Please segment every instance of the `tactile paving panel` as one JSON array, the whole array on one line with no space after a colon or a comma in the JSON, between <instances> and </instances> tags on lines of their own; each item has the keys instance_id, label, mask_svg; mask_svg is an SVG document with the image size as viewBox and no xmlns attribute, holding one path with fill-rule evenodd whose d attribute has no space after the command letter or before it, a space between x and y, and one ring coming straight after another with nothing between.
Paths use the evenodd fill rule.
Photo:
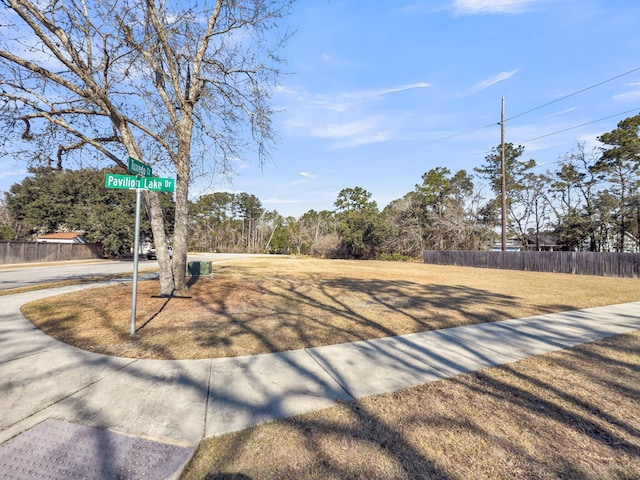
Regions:
<instances>
[{"instance_id":1,"label":"tactile paving panel","mask_svg":"<svg viewBox=\"0 0 640 480\"><path fill-rule=\"evenodd\" d=\"M193 449L162 443L52 419L49 419L0 445L0 478L17 480L38 478L43 479L89 479L94 480L119 479L172 479L192 455Z\"/></svg>"}]
</instances>

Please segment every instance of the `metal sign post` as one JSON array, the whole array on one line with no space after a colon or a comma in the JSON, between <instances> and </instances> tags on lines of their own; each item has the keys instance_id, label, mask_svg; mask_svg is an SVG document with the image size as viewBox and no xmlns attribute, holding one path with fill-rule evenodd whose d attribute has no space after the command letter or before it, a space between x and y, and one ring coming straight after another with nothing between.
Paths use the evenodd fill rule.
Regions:
<instances>
[{"instance_id":1,"label":"metal sign post","mask_svg":"<svg viewBox=\"0 0 640 480\"><path fill-rule=\"evenodd\" d=\"M117 189L127 189L136 191L135 230L134 247L134 261L132 302L131 325L130 335L133 336L136 332L136 317L137 295L138 272L139 250L141 190L146 190L162 192L173 192L175 188L175 180L171 178L160 178L152 177L152 171L151 167L129 156L128 163L128 171L137 175L136 176L116 174L106 174L105 181L106 188Z\"/></svg>"},{"instance_id":2,"label":"metal sign post","mask_svg":"<svg viewBox=\"0 0 640 480\"><path fill-rule=\"evenodd\" d=\"M131 325L130 335L133 336L136 332L136 317L137 295L138 272L139 250L140 217L141 189L137 187L136 192L135 228L134 251L134 259L133 282L132 302Z\"/></svg>"}]
</instances>

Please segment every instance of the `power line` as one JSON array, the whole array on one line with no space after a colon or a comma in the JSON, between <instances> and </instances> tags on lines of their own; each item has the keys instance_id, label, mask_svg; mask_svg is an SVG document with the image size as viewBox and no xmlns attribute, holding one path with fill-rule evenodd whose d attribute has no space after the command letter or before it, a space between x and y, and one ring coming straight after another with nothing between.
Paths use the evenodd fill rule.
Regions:
<instances>
[{"instance_id":1,"label":"power line","mask_svg":"<svg viewBox=\"0 0 640 480\"><path fill-rule=\"evenodd\" d=\"M543 104L510 117L503 120L505 122L512 120L575 96L635 72L640 71L640 66L630 70L563 96L552 101ZM519 143L525 143L534 141L562 133L606 120L639 110L636 108L598 119L539 136ZM429 141L420 143L414 146L414 148L470 134L487 128L491 128L501 124L501 122L495 122L465 131L439 137ZM330 186L320 187L309 190L302 190L302 194L313 192L331 190L329 189L340 188L340 185L332 185ZM558 163L557 162L549 162L549 164ZM393 174L387 174L384 176L389 176ZM318 202L314 204L319 204L322 202Z\"/></svg>"},{"instance_id":2,"label":"power line","mask_svg":"<svg viewBox=\"0 0 640 480\"><path fill-rule=\"evenodd\" d=\"M429 141L420 143L415 147L422 146L434 143L456 137L465 135L479 131L491 127L495 127L496 123L489 124L466 131L453 134L442 137L437 138Z\"/></svg>"},{"instance_id":3,"label":"power line","mask_svg":"<svg viewBox=\"0 0 640 480\"><path fill-rule=\"evenodd\" d=\"M525 115L532 112L543 108L561 101L579 94L602 85L617 79L635 72L640 70L640 66L631 70L615 76L577 91L564 96L557 99L534 108L508 118L504 121L506 122Z\"/></svg>"},{"instance_id":4,"label":"power line","mask_svg":"<svg viewBox=\"0 0 640 480\"><path fill-rule=\"evenodd\" d=\"M538 106L505 119L505 122L521 117L528 114L577 95L584 92L600 86L617 79L638 71L640 71L640 67L635 68L630 70L586 87L566 95L554 100ZM492 123L465 131L444 136L425 142L419 143L416 147L430 144L473 133L488 128L501 124L498 122L496 123ZM578 126L573 128L578 128Z\"/></svg>"},{"instance_id":5,"label":"power line","mask_svg":"<svg viewBox=\"0 0 640 480\"><path fill-rule=\"evenodd\" d=\"M617 113L612 115L587 122L545 134L534 138L519 142L514 143L521 144L531 142L585 126L596 123L640 110L640 108L635 108L627 111ZM343 185L339 184L330 185L311 189L305 189L295 193L299 194L304 194L341 188ZM398 170L393 172L379 175L379 177L389 177L402 172ZM536 167L558 163L559 159L555 161L537 165ZM478 152L478 155L486 155L492 152L490 151L486 151L482 153ZM464 133L454 135L456 136L464 134ZM487 127L481 127L477 130ZM496 126L492 124L488 126Z\"/></svg>"},{"instance_id":6,"label":"power line","mask_svg":"<svg viewBox=\"0 0 640 480\"><path fill-rule=\"evenodd\" d=\"M568 131L585 126L596 123L616 117L622 115L640 110L637 107L633 109L629 110L605 117L577 125L560 130L530 139L523 142L517 142L520 143L525 143L530 142L551 136Z\"/></svg>"}]
</instances>

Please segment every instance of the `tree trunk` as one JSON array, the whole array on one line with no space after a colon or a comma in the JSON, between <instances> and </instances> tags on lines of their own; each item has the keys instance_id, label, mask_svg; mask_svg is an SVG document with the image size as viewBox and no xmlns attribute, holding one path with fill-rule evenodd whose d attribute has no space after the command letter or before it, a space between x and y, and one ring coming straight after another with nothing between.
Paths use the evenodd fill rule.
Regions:
<instances>
[{"instance_id":1,"label":"tree trunk","mask_svg":"<svg viewBox=\"0 0 640 480\"><path fill-rule=\"evenodd\" d=\"M151 225L159 268L160 292L160 296L170 296L174 294L175 290L174 276L171 267L171 260L168 253L164 218L162 206L157 193L153 191L148 191L144 190L143 195L149 220ZM117 114L112 114L112 124L117 125L127 150L131 156L138 159L142 159L141 151L126 121Z\"/></svg>"},{"instance_id":2,"label":"tree trunk","mask_svg":"<svg viewBox=\"0 0 640 480\"><path fill-rule=\"evenodd\" d=\"M190 166L189 149L185 148L181 153L182 158L177 162L176 168L177 172L175 214L174 239L173 274L175 281L175 287L177 291L185 291L188 287L186 278L187 262L188 216L188 193Z\"/></svg>"},{"instance_id":3,"label":"tree trunk","mask_svg":"<svg viewBox=\"0 0 640 480\"><path fill-rule=\"evenodd\" d=\"M144 196L153 233L157 257L160 269L160 295L165 296L170 296L174 294L175 290L174 276L171 267L171 260L168 253L163 212L157 193L152 191L144 191Z\"/></svg>"}]
</instances>

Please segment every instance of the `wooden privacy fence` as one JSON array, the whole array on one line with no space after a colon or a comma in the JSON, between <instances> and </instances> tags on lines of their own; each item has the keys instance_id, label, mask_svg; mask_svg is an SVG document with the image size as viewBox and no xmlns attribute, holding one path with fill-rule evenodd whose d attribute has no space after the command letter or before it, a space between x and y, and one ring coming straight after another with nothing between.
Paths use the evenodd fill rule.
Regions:
<instances>
[{"instance_id":1,"label":"wooden privacy fence","mask_svg":"<svg viewBox=\"0 0 640 480\"><path fill-rule=\"evenodd\" d=\"M35 262L50 262L72 260L99 259L103 259L103 247L101 243L85 244L40 243L32 242L10 242L2 241L0 244L0 264L24 263Z\"/></svg>"},{"instance_id":2,"label":"wooden privacy fence","mask_svg":"<svg viewBox=\"0 0 640 480\"><path fill-rule=\"evenodd\" d=\"M473 267L547 272L618 277L640 278L640 253L578 252L544 252L524 251L520 252L484 251L424 251L424 262L430 264L464 266Z\"/></svg>"}]
</instances>

